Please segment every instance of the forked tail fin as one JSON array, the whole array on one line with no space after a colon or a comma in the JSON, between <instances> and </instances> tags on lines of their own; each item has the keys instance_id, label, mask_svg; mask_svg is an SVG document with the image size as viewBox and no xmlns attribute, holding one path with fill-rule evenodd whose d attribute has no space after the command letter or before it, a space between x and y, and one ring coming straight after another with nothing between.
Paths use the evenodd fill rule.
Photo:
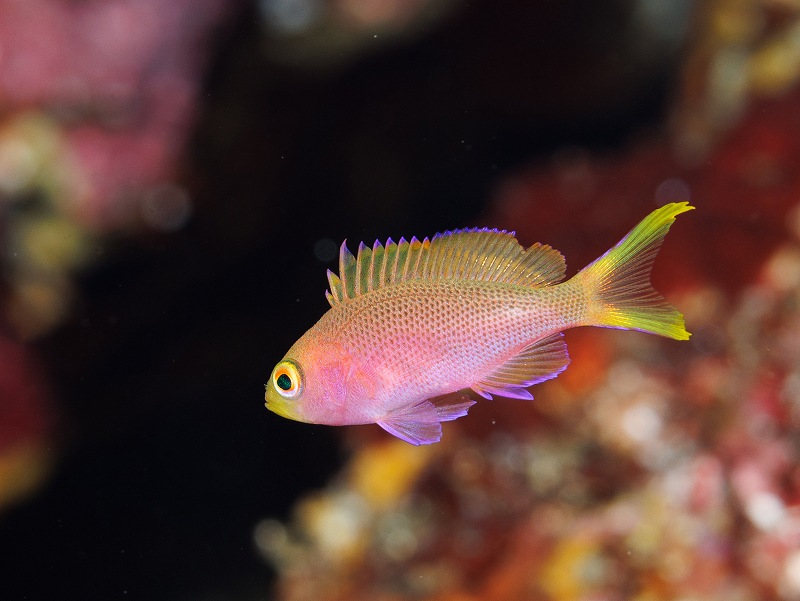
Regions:
<instances>
[{"instance_id":1,"label":"forked tail fin","mask_svg":"<svg viewBox=\"0 0 800 601\"><path fill-rule=\"evenodd\" d=\"M668 204L652 212L611 249L582 270L576 277L589 301L589 325L638 330L686 341L691 335L685 329L683 315L671 305L651 286L650 275L654 260L669 229L678 214L694 209L686 202Z\"/></svg>"}]
</instances>

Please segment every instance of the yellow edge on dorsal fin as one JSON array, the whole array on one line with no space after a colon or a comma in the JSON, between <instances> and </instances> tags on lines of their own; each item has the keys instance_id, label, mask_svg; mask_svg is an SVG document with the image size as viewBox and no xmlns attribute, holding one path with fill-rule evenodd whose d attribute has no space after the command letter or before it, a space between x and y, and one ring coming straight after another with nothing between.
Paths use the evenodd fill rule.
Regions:
<instances>
[{"instance_id":1,"label":"yellow edge on dorsal fin","mask_svg":"<svg viewBox=\"0 0 800 601\"><path fill-rule=\"evenodd\" d=\"M384 246L377 240L371 248L360 243L356 257L348 250L345 240L340 249L339 276L328 271L329 289L325 296L332 306L379 288L414 279L440 280L447 279L500 282L529 287L542 287L560 282L564 278L565 264L563 256L549 246L537 243L527 249L520 246L513 233L494 229L475 229L448 231L420 241L414 236L409 242L402 238L396 243L389 238Z\"/></svg>"}]
</instances>

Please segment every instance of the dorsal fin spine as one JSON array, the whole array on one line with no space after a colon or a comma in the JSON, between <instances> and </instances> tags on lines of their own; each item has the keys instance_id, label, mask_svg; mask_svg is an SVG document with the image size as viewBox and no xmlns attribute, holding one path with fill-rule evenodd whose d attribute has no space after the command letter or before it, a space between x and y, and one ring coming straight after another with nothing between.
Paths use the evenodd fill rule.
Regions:
<instances>
[{"instance_id":1,"label":"dorsal fin spine","mask_svg":"<svg viewBox=\"0 0 800 601\"><path fill-rule=\"evenodd\" d=\"M432 251L426 254L429 255L423 259L425 262L421 270L423 278L430 279L435 279L439 277L438 268L439 264L442 257L447 251L446 239L444 242L444 246L441 244Z\"/></svg>"},{"instance_id":2,"label":"dorsal fin spine","mask_svg":"<svg viewBox=\"0 0 800 601\"><path fill-rule=\"evenodd\" d=\"M483 251L486 245L485 243L478 247L473 249L469 256L469 258L463 269L463 277L470 279L476 271L477 266L480 262Z\"/></svg>"},{"instance_id":3,"label":"dorsal fin spine","mask_svg":"<svg viewBox=\"0 0 800 601\"><path fill-rule=\"evenodd\" d=\"M483 243L478 247L472 249L465 261L461 271L462 277L470 279L475 270L477 265L480 261L480 254L485 246Z\"/></svg>"},{"instance_id":4,"label":"dorsal fin spine","mask_svg":"<svg viewBox=\"0 0 800 601\"><path fill-rule=\"evenodd\" d=\"M391 242L391 238L389 238L386 243L386 245L383 249L383 253L382 258L378 272L375 277L376 277L376 282L375 287L378 288L384 285L385 278L385 273L386 261L388 254L388 248Z\"/></svg>"},{"instance_id":5,"label":"dorsal fin spine","mask_svg":"<svg viewBox=\"0 0 800 601\"><path fill-rule=\"evenodd\" d=\"M428 257L430 253L425 252L430 246L430 240L426 237L421 241L418 251L417 264L420 265ZM419 271L415 269L414 273L417 273Z\"/></svg>"},{"instance_id":6,"label":"dorsal fin spine","mask_svg":"<svg viewBox=\"0 0 800 601\"><path fill-rule=\"evenodd\" d=\"M394 264L390 274L390 281L398 281L399 277L398 277L405 265L405 261L408 254L408 244L402 236L397 245L397 250L395 257Z\"/></svg>"},{"instance_id":7,"label":"dorsal fin spine","mask_svg":"<svg viewBox=\"0 0 800 601\"><path fill-rule=\"evenodd\" d=\"M485 251L489 257L488 262L484 263L483 267L486 273L491 273L492 275L490 279L492 281L497 281L497 271L494 265L501 259L495 251L499 245L499 242L495 240Z\"/></svg>"},{"instance_id":8,"label":"dorsal fin spine","mask_svg":"<svg viewBox=\"0 0 800 601\"><path fill-rule=\"evenodd\" d=\"M468 261L472 254L472 248L468 252L463 252L456 256L456 260L453 266L452 275L454 277L462 277L465 268Z\"/></svg>"},{"instance_id":9,"label":"dorsal fin spine","mask_svg":"<svg viewBox=\"0 0 800 601\"><path fill-rule=\"evenodd\" d=\"M368 290L372 290L376 288L378 283L376 280L375 265L376 258L379 254L382 255L383 247L376 239L373 245L367 280L368 284Z\"/></svg>"},{"instance_id":10,"label":"dorsal fin spine","mask_svg":"<svg viewBox=\"0 0 800 601\"><path fill-rule=\"evenodd\" d=\"M346 290L346 285L347 273L345 270L345 254L349 252L346 246L346 238L342 244L340 248L339 265L339 277L341 285L342 291L342 300L347 297Z\"/></svg>"},{"instance_id":11,"label":"dorsal fin spine","mask_svg":"<svg viewBox=\"0 0 800 601\"><path fill-rule=\"evenodd\" d=\"M487 273L492 273L492 267L497 260L497 252L496 252L500 245L501 240L494 238L489 240L483 250L485 259L481 263L480 269ZM490 280L493 281L496 279L493 275Z\"/></svg>"},{"instance_id":12,"label":"dorsal fin spine","mask_svg":"<svg viewBox=\"0 0 800 601\"><path fill-rule=\"evenodd\" d=\"M397 246L390 237L388 239L385 246L383 263L381 267L380 282L380 286L384 286L387 281L387 273L391 264L396 260Z\"/></svg>"},{"instance_id":13,"label":"dorsal fin spine","mask_svg":"<svg viewBox=\"0 0 800 601\"><path fill-rule=\"evenodd\" d=\"M409 243L408 252L405 258L405 264L403 270L398 274L400 279L403 280L408 279L412 274L417 273L416 269L417 265L416 259L418 258L416 251L420 241L415 237L414 236Z\"/></svg>"},{"instance_id":14,"label":"dorsal fin spine","mask_svg":"<svg viewBox=\"0 0 800 601\"><path fill-rule=\"evenodd\" d=\"M492 265L489 269L494 275L491 281L498 282L502 280L508 266L506 259L503 255L498 252L492 261ZM495 247L491 250L500 250L501 241L497 240Z\"/></svg>"},{"instance_id":15,"label":"dorsal fin spine","mask_svg":"<svg viewBox=\"0 0 800 601\"><path fill-rule=\"evenodd\" d=\"M448 244L444 254L440 258L437 262L436 269L436 277L440 277L444 275L445 269L447 265L452 263L454 256L454 250L452 244Z\"/></svg>"},{"instance_id":16,"label":"dorsal fin spine","mask_svg":"<svg viewBox=\"0 0 800 601\"><path fill-rule=\"evenodd\" d=\"M360 295L370 291L370 283L368 279L369 268L372 258L372 248L365 246L362 241L359 251L359 255L363 255L363 259L361 262L361 267L359 271L359 287L358 294ZM361 251L361 247L363 247L363 254Z\"/></svg>"},{"instance_id":17,"label":"dorsal fin spine","mask_svg":"<svg viewBox=\"0 0 800 601\"><path fill-rule=\"evenodd\" d=\"M420 241L415 237L411 239L416 242L416 246L412 245L414 251L413 264L413 268L406 272L406 277L410 276L419 277L420 271L424 272L428 262L426 259L423 263L423 250L430 247L430 241L427 237Z\"/></svg>"},{"instance_id":18,"label":"dorsal fin spine","mask_svg":"<svg viewBox=\"0 0 800 601\"><path fill-rule=\"evenodd\" d=\"M419 242L419 240L412 236L412 241L409 241L409 245L408 252L405 258L405 267L398 275L399 279L403 281L412 277L412 275L419 275L419 272L416 270L418 257L416 252Z\"/></svg>"},{"instance_id":19,"label":"dorsal fin spine","mask_svg":"<svg viewBox=\"0 0 800 601\"><path fill-rule=\"evenodd\" d=\"M527 262L524 260L517 264L511 269L511 273L513 277L512 281L516 282L521 281L524 275L528 268Z\"/></svg>"},{"instance_id":20,"label":"dorsal fin spine","mask_svg":"<svg viewBox=\"0 0 800 601\"><path fill-rule=\"evenodd\" d=\"M342 244L340 252L340 279L342 283L342 298L354 298L355 282L351 281L356 278L357 274L350 268L356 264L356 259L346 246L346 239Z\"/></svg>"},{"instance_id":21,"label":"dorsal fin spine","mask_svg":"<svg viewBox=\"0 0 800 601\"><path fill-rule=\"evenodd\" d=\"M486 243L482 243L480 247L473 250L473 251L470 255L470 259L464 271L464 277L467 279L471 279L475 273L481 261L481 257L483 254L487 245Z\"/></svg>"},{"instance_id":22,"label":"dorsal fin spine","mask_svg":"<svg viewBox=\"0 0 800 601\"><path fill-rule=\"evenodd\" d=\"M325 295L333 306L332 298L336 303L341 302L341 282L338 276L329 269L327 271L327 275L329 282L330 291Z\"/></svg>"},{"instance_id":23,"label":"dorsal fin spine","mask_svg":"<svg viewBox=\"0 0 800 601\"><path fill-rule=\"evenodd\" d=\"M509 272L507 276L507 279L512 282L516 283L521 277L526 268L524 261L516 264L509 265Z\"/></svg>"},{"instance_id":24,"label":"dorsal fin spine","mask_svg":"<svg viewBox=\"0 0 800 601\"><path fill-rule=\"evenodd\" d=\"M355 295L359 295L363 293L362 284L363 276L362 278L363 267L363 263L366 256L366 246L360 241L356 257L355 280L355 285L354 289Z\"/></svg>"},{"instance_id":25,"label":"dorsal fin spine","mask_svg":"<svg viewBox=\"0 0 800 601\"><path fill-rule=\"evenodd\" d=\"M380 259L376 262L377 270L373 267L373 276L374 286L376 289L381 287L383 284L381 280L382 267L385 263L385 257L386 251L385 247L380 243L378 252Z\"/></svg>"}]
</instances>

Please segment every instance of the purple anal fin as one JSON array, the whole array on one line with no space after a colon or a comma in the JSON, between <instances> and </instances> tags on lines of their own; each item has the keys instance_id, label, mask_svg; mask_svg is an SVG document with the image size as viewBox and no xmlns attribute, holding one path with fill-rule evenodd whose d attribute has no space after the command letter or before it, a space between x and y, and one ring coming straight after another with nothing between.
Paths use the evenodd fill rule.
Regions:
<instances>
[{"instance_id":1,"label":"purple anal fin","mask_svg":"<svg viewBox=\"0 0 800 601\"><path fill-rule=\"evenodd\" d=\"M397 437L413 445L431 444L437 442L441 439L442 431L441 422L454 420L467 414L469 408L475 402L461 397L446 397L435 404L429 400L424 400L420 402L394 410L376 423L383 429Z\"/></svg>"}]
</instances>

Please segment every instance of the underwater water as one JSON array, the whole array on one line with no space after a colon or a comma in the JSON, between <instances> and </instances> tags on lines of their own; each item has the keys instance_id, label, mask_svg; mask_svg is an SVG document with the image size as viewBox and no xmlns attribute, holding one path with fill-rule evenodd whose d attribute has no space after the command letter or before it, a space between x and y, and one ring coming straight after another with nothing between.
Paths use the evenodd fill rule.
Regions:
<instances>
[{"instance_id":1,"label":"underwater water","mask_svg":"<svg viewBox=\"0 0 800 601\"><path fill-rule=\"evenodd\" d=\"M0 2L0 598L349 600L800 599L800 346L800 118L795 52L800 13L788 3L669 3L635 0L560 3L357 0L18 2ZM429 236L453 228L485 226L513 230L522 244L547 243L565 254L569 276L595 258L658 205L687 200L698 208L677 221L656 260L653 282L686 316L688 343L614 330L584 329L567 332L571 366L555 380L531 388L536 400L483 399L458 421L444 424L442 443L415 448L373 426L332 427L287 421L264 408L264 388L273 367L295 340L327 310L325 270L335 270L339 243Z\"/></svg>"}]
</instances>

